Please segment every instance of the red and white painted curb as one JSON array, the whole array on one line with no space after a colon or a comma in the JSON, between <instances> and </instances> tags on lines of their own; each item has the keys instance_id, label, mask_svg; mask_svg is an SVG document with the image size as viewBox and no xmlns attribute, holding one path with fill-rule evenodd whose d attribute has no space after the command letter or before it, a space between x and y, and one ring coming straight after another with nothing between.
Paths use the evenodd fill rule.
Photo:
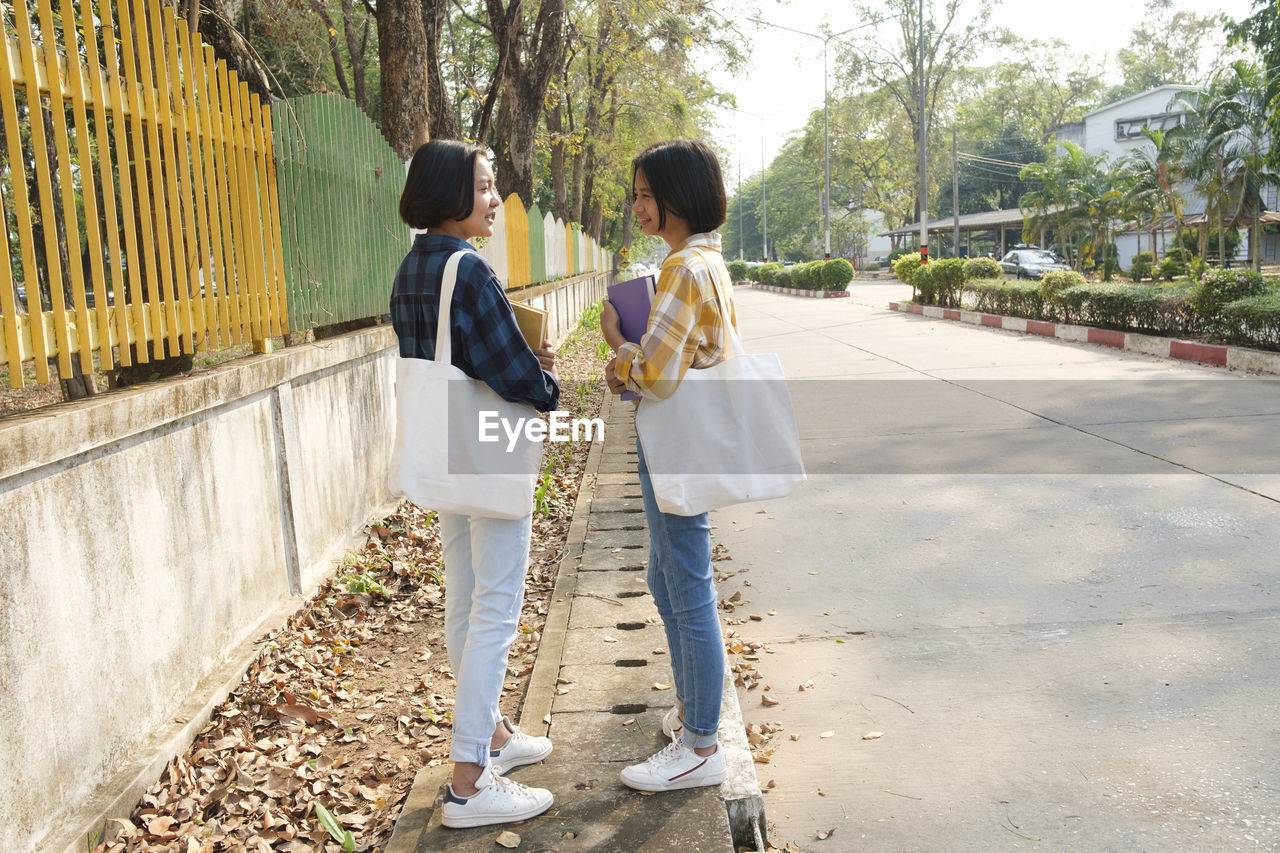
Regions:
<instances>
[{"instance_id":1,"label":"red and white painted curb","mask_svg":"<svg viewBox=\"0 0 1280 853\"><path fill-rule=\"evenodd\" d=\"M1189 361L1236 370L1258 373L1280 374L1280 353L1269 352L1239 347L1211 344L1061 323L1048 322L956 309L891 302L890 310L920 315L934 319L948 320L1076 342L1096 344L1153 356Z\"/></svg>"},{"instance_id":2,"label":"red and white painted curb","mask_svg":"<svg viewBox=\"0 0 1280 853\"><path fill-rule=\"evenodd\" d=\"M816 298L832 298L847 297L851 294L846 290L830 291L821 291L793 288L788 288L752 283L750 287L763 291Z\"/></svg>"}]
</instances>

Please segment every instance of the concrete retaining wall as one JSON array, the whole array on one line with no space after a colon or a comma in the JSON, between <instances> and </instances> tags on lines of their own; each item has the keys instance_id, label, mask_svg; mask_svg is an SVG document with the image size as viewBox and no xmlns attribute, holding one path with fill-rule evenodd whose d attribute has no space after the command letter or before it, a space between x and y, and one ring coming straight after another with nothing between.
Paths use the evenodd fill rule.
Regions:
<instances>
[{"instance_id":1,"label":"concrete retaining wall","mask_svg":"<svg viewBox=\"0 0 1280 853\"><path fill-rule=\"evenodd\" d=\"M0 825L6 826L6 850L79 851L110 815L127 816L143 789L155 781L172 755L186 748L256 654L256 639L282 622L332 569L365 524L392 505L385 483L394 413L395 335L389 325L231 363L179 378L0 420L0 714ZM562 282L537 294L553 312L555 338L565 334L585 306L602 295L608 275L590 275Z\"/></svg>"}]
</instances>

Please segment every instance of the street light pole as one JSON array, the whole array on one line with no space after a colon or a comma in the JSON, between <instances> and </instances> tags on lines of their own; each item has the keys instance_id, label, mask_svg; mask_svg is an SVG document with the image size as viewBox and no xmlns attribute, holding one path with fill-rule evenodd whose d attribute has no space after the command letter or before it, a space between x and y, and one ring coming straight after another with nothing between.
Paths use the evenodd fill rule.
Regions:
<instances>
[{"instance_id":1,"label":"street light pole","mask_svg":"<svg viewBox=\"0 0 1280 853\"><path fill-rule=\"evenodd\" d=\"M829 93L827 73L827 64L828 45L831 40L862 28L880 23L880 19L836 33L823 35L769 22L758 18L748 19L763 26L768 26L821 40L823 44L824 118L824 194L822 206L824 217L824 241L825 257L829 260L831 256L830 225L830 173L829 150Z\"/></svg>"}]
</instances>

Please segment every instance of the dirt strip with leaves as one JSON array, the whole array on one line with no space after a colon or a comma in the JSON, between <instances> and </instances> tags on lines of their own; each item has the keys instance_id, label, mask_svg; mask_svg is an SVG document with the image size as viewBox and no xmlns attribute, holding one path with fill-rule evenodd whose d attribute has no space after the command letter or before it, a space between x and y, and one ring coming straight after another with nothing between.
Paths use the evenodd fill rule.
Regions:
<instances>
[{"instance_id":1,"label":"dirt strip with leaves","mask_svg":"<svg viewBox=\"0 0 1280 853\"><path fill-rule=\"evenodd\" d=\"M109 839L92 846L94 853L218 853L222 851L329 853L384 850L418 769L447 762L454 684L444 641L444 573L436 515L403 501L392 514L366 527L363 546L346 554L336 572L285 624L259 640L261 650L232 694L216 709L189 749L171 760L161 778L148 789L128 819L115 819ZM544 468L536 489L532 544L519 635L511 648L500 708L517 719L532 669L589 450L587 442L545 443ZM589 314L559 350L560 409L575 417L596 417L604 400L597 319Z\"/></svg>"}]
</instances>

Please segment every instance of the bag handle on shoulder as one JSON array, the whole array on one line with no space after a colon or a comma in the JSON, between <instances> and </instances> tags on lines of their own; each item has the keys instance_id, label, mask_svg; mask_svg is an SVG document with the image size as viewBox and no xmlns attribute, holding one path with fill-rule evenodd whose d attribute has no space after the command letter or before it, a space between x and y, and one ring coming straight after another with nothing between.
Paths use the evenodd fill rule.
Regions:
<instances>
[{"instance_id":1,"label":"bag handle on shoulder","mask_svg":"<svg viewBox=\"0 0 1280 853\"><path fill-rule=\"evenodd\" d=\"M693 247L692 251L702 259L707 268L712 281L717 301L720 307L723 321L726 328L726 333L734 345L734 355L741 355L745 353L740 335L733 323L730 303L721 287L716 269L700 249Z\"/></svg>"},{"instance_id":2,"label":"bag handle on shoulder","mask_svg":"<svg viewBox=\"0 0 1280 853\"><path fill-rule=\"evenodd\" d=\"M459 250L450 256L446 262L443 273L439 303L434 361L447 363L451 361L450 309L456 282L457 269L463 256L469 253L465 250Z\"/></svg>"}]
</instances>

